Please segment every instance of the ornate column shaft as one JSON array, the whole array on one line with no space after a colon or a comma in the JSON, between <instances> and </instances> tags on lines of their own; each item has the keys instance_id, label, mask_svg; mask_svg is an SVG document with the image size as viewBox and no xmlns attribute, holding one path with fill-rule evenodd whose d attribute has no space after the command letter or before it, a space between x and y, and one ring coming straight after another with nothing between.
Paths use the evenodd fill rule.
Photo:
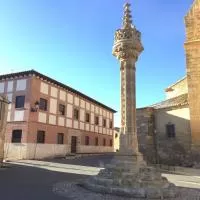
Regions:
<instances>
[{"instance_id":1,"label":"ornate column shaft","mask_svg":"<svg viewBox=\"0 0 200 200\"><path fill-rule=\"evenodd\" d=\"M120 151L123 152L138 153L138 144L136 128L136 99L135 94L136 96L135 85L135 64L139 55L143 49L140 39L140 32L136 30L136 29L132 24L131 14L130 8L130 4L126 3L124 7L124 11L123 24L122 28L117 30L115 34L115 40L113 48L113 55L117 57L120 62L121 88L121 130Z\"/></svg>"}]
</instances>

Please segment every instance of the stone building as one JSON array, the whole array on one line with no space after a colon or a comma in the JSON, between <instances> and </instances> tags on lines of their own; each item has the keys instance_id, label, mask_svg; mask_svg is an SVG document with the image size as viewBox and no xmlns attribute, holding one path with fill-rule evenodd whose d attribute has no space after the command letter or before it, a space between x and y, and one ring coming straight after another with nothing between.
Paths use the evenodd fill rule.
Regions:
<instances>
[{"instance_id":1,"label":"stone building","mask_svg":"<svg viewBox=\"0 0 200 200\"><path fill-rule=\"evenodd\" d=\"M7 99L1 96L0 97L0 164L3 161L4 157L4 142L5 138L6 124L7 119L8 103L9 103Z\"/></svg>"},{"instance_id":2,"label":"stone building","mask_svg":"<svg viewBox=\"0 0 200 200\"><path fill-rule=\"evenodd\" d=\"M63 156L69 153L88 153L113 152L113 136L114 110L99 102L83 94L78 91L67 86L34 70L2 75L0 77L0 94L6 96L11 103L8 109L8 113L5 142L5 157L8 159L36 159L55 156Z\"/></svg>"},{"instance_id":3,"label":"stone building","mask_svg":"<svg viewBox=\"0 0 200 200\"><path fill-rule=\"evenodd\" d=\"M186 40L185 44L186 60L186 76L180 80L166 88L165 92L166 96L166 100L147 107L137 109L137 126L141 151L152 160L153 157L155 162L161 159L169 158L169 156L174 157L174 161L180 162L178 161L189 151L199 149L200 145L200 68L200 0L195 0L189 11L185 17L186 31Z\"/></svg>"}]
</instances>

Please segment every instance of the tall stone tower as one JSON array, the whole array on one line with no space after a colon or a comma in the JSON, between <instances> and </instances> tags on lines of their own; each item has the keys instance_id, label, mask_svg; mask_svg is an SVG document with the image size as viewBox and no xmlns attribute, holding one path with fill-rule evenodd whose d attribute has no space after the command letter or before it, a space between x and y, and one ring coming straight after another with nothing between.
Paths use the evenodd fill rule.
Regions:
<instances>
[{"instance_id":1,"label":"tall stone tower","mask_svg":"<svg viewBox=\"0 0 200 200\"><path fill-rule=\"evenodd\" d=\"M192 138L192 146L195 150L196 148L200 149L200 0L195 0L191 8L186 16L185 15L186 33L185 49L186 55L187 70L188 90L188 96L190 112L190 119Z\"/></svg>"},{"instance_id":2,"label":"tall stone tower","mask_svg":"<svg viewBox=\"0 0 200 200\"><path fill-rule=\"evenodd\" d=\"M124 7L124 14L122 28L117 30L115 33L115 36L113 50L113 55L119 60L120 64L121 88L121 128L120 151L121 153L136 154L138 153L138 143L136 129L136 99L135 94L136 96L135 85L135 71L136 69L135 64L140 54L143 50L143 47L141 43L141 35L139 31L133 26L132 22L132 18L130 8L130 4L126 3Z\"/></svg>"}]
</instances>

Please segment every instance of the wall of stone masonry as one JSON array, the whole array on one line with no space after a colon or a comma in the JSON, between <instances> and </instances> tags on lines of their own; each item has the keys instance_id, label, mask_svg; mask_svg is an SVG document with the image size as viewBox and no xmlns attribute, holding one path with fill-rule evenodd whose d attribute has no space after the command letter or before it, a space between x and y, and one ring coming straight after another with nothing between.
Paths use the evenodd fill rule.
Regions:
<instances>
[{"instance_id":1,"label":"wall of stone masonry","mask_svg":"<svg viewBox=\"0 0 200 200\"><path fill-rule=\"evenodd\" d=\"M153 113L147 108L143 108L141 109L137 109L137 129L138 139L139 149L144 155L145 160L147 161L156 162L156 147L154 137L154 130L153 125L154 127L153 118Z\"/></svg>"},{"instance_id":2,"label":"wall of stone masonry","mask_svg":"<svg viewBox=\"0 0 200 200\"><path fill-rule=\"evenodd\" d=\"M156 110L148 108L141 109L137 109L137 130L139 143L139 147L140 151L144 154L145 159L149 162L153 163L158 162L165 162L165 164L176 164L169 162L176 162L172 160L174 159L179 163L179 158L181 159L185 157L186 152L190 150L191 144L191 134L189 116L190 118L189 111L189 107L179 107L181 108L165 109L160 109ZM176 138L168 138L166 134L166 125L169 123L174 124L175 126Z\"/></svg>"},{"instance_id":3,"label":"wall of stone masonry","mask_svg":"<svg viewBox=\"0 0 200 200\"><path fill-rule=\"evenodd\" d=\"M190 109L190 120L192 136L192 143L194 148L196 148L200 149L200 95L200 2L198 1L194 1L194 3L185 18L186 32L186 40L185 44L186 60L187 69L188 89L188 98Z\"/></svg>"}]
</instances>

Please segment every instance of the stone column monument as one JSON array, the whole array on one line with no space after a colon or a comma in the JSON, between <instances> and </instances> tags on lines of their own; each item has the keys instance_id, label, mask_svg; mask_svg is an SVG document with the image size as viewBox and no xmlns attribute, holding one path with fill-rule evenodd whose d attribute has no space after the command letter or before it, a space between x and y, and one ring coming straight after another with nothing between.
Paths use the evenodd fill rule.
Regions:
<instances>
[{"instance_id":1,"label":"stone column monument","mask_svg":"<svg viewBox=\"0 0 200 200\"><path fill-rule=\"evenodd\" d=\"M105 169L101 170L97 176L92 177L85 181L81 185L93 191L125 196L151 199L152 198L173 198L176 196L175 187L173 184L169 183L167 179L161 176L161 173L156 170L155 168L147 166L141 154L138 149L138 141L136 127L136 103L135 80L135 71L136 69L135 64L140 54L143 50L143 47L141 43L141 34L132 23L132 18L130 8L130 4L126 3L124 7L124 11L123 24L122 28L116 31L113 49L113 55L116 56L120 63L121 85L121 127L120 148L118 153L116 153L115 157L110 164L105 167Z\"/></svg>"},{"instance_id":2,"label":"stone column monument","mask_svg":"<svg viewBox=\"0 0 200 200\"><path fill-rule=\"evenodd\" d=\"M120 64L121 86L121 132L120 149L120 153L128 154L133 155L138 155L138 144L136 126L136 106L135 75L135 71L136 69L135 64L140 54L143 50L143 47L140 40L141 36L140 32L132 25L131 13L130 8L130 4L126 3L124 7L124 11L123 24L122 28L117 30L115 34L114 44L113 49L113 55L119 60Z\"/></svg>"}]
</instances>

